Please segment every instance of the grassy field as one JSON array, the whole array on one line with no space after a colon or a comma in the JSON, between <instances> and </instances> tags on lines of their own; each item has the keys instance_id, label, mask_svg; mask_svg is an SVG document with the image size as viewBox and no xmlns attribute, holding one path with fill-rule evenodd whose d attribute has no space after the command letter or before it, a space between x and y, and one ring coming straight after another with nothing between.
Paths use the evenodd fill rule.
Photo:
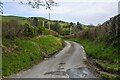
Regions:
<instances>
[{"instance_id":1,"label":"grassy field","mask_svg":"<svg viewBox=\"0 0 120 80\"><path fill-rule=\"evenodd\" d=\"M29 18L24 17L12 16L2 16L2 22L8 22L13 20L17 20L19 23L20 24L24 25L26 23L30 24L30 23L27 19Z\"/></svg>"},{"instance_id":2,"label":"grassy field","mask_svg":"<svg viewBox=\"0 0 120 80\"><path fill-rule=\"evenodd\" d=\"M86 39L75 38L73 39L69 39L71 40L79 43L83 45L85 49L86 53L88 56L93 58L97 60L97 64L98 64L103 68L109 70L116 71L120 70L120 66L117 64L120 64L119 61L120 63L120 54L119 56L117 52L118 50L117 49L111 46L106 47L105 44L101 43L97 43ZM103 77L109 77L112 78L106 74L101 74L105 76Z\"/></svg>"},{"instance_id":3,"label":"grassy field","mask_svg":"<svg viewBox=\"0 0 120 80\"><path fill-rule=\"evenodd\" d=\"M58 50L63 47L63 41L61 39L51 36L42 36L34 39L28 38L24 39L23 37L23 39L17 38L11 39L3 38L3 53L2 57L3 61L3 76L7 76L20 71L26 69L30 68L31 67L35 64L39 62L44 59L44 58L49 56L54 52L57 50Z\"/></svg>"}]
</instances>

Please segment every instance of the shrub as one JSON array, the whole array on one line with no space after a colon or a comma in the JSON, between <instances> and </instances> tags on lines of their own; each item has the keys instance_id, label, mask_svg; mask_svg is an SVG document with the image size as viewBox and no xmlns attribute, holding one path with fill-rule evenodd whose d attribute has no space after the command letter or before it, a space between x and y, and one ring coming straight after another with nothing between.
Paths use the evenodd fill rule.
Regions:
<instances>
[{"instance_id":1,"label":"shrub","mask_svg":"<svg viewBox=\"0 0 120 80\"><path fill-rule=\"evenodd\" d=\"M24 25L18 24L20 23L16 20L12 20L8 22L3 22L2 29L2 34L3 36L12 37L23 36L25 32L26 28L27 27L22 26Z\"/></svg>"}]
</instances>

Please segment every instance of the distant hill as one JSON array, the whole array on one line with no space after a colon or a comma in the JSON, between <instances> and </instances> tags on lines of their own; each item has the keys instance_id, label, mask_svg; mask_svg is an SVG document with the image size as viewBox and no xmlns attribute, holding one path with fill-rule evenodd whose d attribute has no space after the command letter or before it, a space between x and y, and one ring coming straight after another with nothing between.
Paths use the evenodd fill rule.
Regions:
<instances>
[{"instance_id":1,"label":"distant hill","mask_svg":"<svg viewBox=\"0 0 120 80\"><path fill-rule=\"evenodd\" d=\"M19 25L21 25L25 26L26 24L30 26L35 26L37 24L38 24L37 27L38 26L41 27L39 26L46 28L44 29L49 29L49 25L51 29L52 30L58 33L63 36L65 35L69 35L70 33L70 26L71 26L69 22L67 22L59 20L49 20L45 18L41 17L27 17L13 16L2 16L2 20L3 24L4 24L8 23L6 24L10 23L8 24L13 25L14 21L16 23L19 23ZM3 25L3 27L6 27L8 25ZM17 27L18 24L16 25Z\"/></svg>"},{"instance_id":2,"label":"distant hill","mask_svg":"<svg viewBox=\"0 0 120 80\"><path fill-rule=\"evenodd\" d=\"M13 36L11 37L18 36L16 37L20 36L18 37L23 36L27 36L25 35L29 36L33 36L45 34L58 34L58 33L52 30L48 30L45 26L42 25L45 24L45 21L49 22L48 21L48 20L42 17L27 17L13 16L2 16L2 35L5 36L9 36L9 37ZM46 22L47 26L48 26L48 22L47 24ZM36 22L37 24L35 27ZM36 18L37 20L38 21L35 20ZM44 24L43 22L44 20Z\"/></svg>"},{"instance_id":3,"label":"distant hill","mask_svg":"<svg viewBox=\"0 0 120 80\"><path fill-rule=\"evenodd\" d=\"M44 29L49 29L49 27L50 25L50 29L53 31L58 33L58 34L63 36L77 33L81 30L80 28L81 27L76 24L77 23L72 23L71 21L71 23L59 20L49 20L43 17L27 17L13 16L2 16L3 27L5 28L5 26L7 30L8 28L6 27L10 27L6 24L10 24L10 25L15 27L17 29L16 27L19 25L20 26L21 25L25 27L25 26L29 26L34 27L34 26L41 27L43 29L46 28ZM86 25L80 24L84 26L81 26L82 29L89 29L91 28L91 25ZM44 32L42 33L46 34L44 33L48 31L43 31L41 30L40 34L41 33ZM15 24L17 25L13 25L13 23Z\"/></svg>"}]
</instances>

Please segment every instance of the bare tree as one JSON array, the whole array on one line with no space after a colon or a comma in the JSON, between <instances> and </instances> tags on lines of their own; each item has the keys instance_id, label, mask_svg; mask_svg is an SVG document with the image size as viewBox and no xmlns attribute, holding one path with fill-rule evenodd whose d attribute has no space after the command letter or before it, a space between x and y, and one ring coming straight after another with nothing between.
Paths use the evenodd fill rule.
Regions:
<instances>
[{"instance_id":1,"label":"bare tree","mask_svg":"<svg viewBox=\"0 0 120 80\"><path fill-rule=\"evenodd\" d=\"M25 0L27 1L20 0L19 2L22 4L29 5L33 8L40 8L40 6L44 6L46 9L50 9L51 11L51 7L56 6L58 6L58 3L54 2L56 1L50 0Z\"/></svg>"},{"instance_id":2,"label":"bare tree","mask_svg":"<svg viewBox=\"0 0 120 80\"><path fill-rule=\"evenodd\" d=\"M54 2L56 1L50 0L16 0L20 3L20 4L29 5L33 8L38 8L39 10L40 6L44 6L46 9L50 9L51 11L51 7L56 6L58 6L58 3ZM0 1L0 13L3 14L3 2ZM13 1L17 1L15 0L13 0Z\"/></svg>"}]
</instances>

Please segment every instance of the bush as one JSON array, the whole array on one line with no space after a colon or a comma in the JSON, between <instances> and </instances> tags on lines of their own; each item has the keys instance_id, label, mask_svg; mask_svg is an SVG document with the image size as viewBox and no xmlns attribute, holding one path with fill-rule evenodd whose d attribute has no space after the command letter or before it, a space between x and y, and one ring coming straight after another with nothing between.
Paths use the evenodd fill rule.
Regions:
<instances>
[{"instance_id":1,"label":"bush","mask_svg":"<svg viewBox=\"0 0 120 80\"><path fill-rule=\"evenodd\" d=\"M2 34L3 36L12 37L17 36L15 37L19 36L23 36L25 32L26 28L22 25L21 26L17 20L12 20L8 22L3 22L2 29Z\"/></svg>"},{"instance_id":2,"label":"bush","mask_svg":"<svg viewBox=\"0 0 120 80\"><path fill-rule=\"evenodd\" d=\"M27 23L23 24L25 25L19 23L17 20L11 20L8 22L3 22L3 23L2 27L3 25L2 30L2 35L5 37L10 37L8 38L13 37L24 37L22 36L29 37L33 37L39 35L41 35L45 33L45 28L40 26L41 27L37 26L39 27L34 27Z\"/></svg>"}]
</instances>

